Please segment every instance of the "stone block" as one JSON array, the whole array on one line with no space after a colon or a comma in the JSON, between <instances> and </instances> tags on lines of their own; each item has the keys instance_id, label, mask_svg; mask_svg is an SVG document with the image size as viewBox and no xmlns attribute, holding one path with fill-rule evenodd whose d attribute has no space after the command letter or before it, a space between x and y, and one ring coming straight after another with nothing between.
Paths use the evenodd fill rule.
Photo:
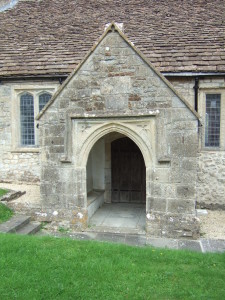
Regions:
<instances>
[{"instance_id":1,"label":"stone block","mask_svg":"<svg viewBox=\"0 0 225 300\"><path fill-rule=\"evenodd\" d=\"M59 106L60 109L65 109L69 107L69 103L70 104L68 99L62 99L61 101L60 99Z\"/></svg>"},{"instance_id":2,"label":"stone block","mask_svg":"<svg viewBox=\"0 0 225 300\"><path fill-rule=\"evenodd\" d=\"M186 106L177 96L173 96L172 99L172 107L175 108L186 108Z\"/></svg>"},{"instance_id":3,"label":"stone block","mask_svg":"<svg viewBox=\"0 0 225 300\"><path fill-rule=\"evenodd\" d=\"M196 191L195 186L194 186L181 185L177 186L177 197L180 198L185 199L190 198L188 199L193 198L195 197L195 195Z\"/></svg>"},{"instance_id":4,"label":"stone block","mask_svg":"<svg viewBox=\"0 0 225 300\"><path fill-rule=\"evenodd\" d=\"M59 179L59 170L56 168L49 167L45 167L45 169L43 166L42 171L42 180L48 182L57 182Z\"/></svg>"},{"instance_id":5,"label":"stone block","mask_svg":"<svg viewBox=\"0 0 225 300\"><path fill-rule=\"evenodd\" d=\"M63 154L64 152L64 146L62 146L54 145L53 147L53 145L49 147L48 148L50 154L53 153L58 153Z\"/></svg>"},{"instance_id":6,"label":"stone block","mask_svg":"<svg viewBox=\"0 0 225 300\"><path fill-rule=\"evenodd\" d=\"M159 183L155 183L154 181L154 184L152 186L152 195L155 197L161 197L163 193L162 190L162 188L163 184Z\"/></svg>"},{"instance_id":7,"label":"stone block","mask_svg":"<svg viewBox=\"0 0 225 300\"><path fill-rule=\"evenodd\" d=\"M196 129L197 127L197 119L193 113L187 108L173 108L171 111L172 120L174 121L178 121L178 120L182 121L187 120L185 121L190 120L195 120L196 122Z\"/></svg>"},{"instance_id":8,"label":"stone block","mask_svg":"<svg viewBox=\"0 0 225 300\"><path fill-rule=\"evenodd\" d=\"M174 239L162 238L158 238L148 237L146 240L146 245L147 245L159 248L178 249L178 240Z\"/></svg>"},{"instance_id":9,"label":"stone block","mask_svg":"<svg viewBox=\"0 0 225 300\"><path fill-rule=\"evenodd\" d=\"M179 240L178 243L178 249L195 251L202 252L201 246L199 241L189 240Z\"/></svg>"},{"instance_id":10,"label":"stone block","mask_svg":"<svg viewBox=\"0 0 225 300\"><path fill-rule=\"evenodd\" d=\"M148 212L155 211L166 212L166 200L165 198L147 197L146 202L146 209Z\"/></svg>"},{"instance_id":11,"label":"stone block","mask_svg":"<svg viewBox=\"0 0 225 300\"><path fill-rule=\"evenodd\" d=\"M199 238L200 234L199 233L199 222L197 218L196 219L194 215L182 214L174 214L170 213L172 214L161 215L162 236L169 238L181 238L183 237L189 239L194 239Z\"/></svg>"},{"instance_id":12,"label":"stone block","mask_svg":"<svg viewBox=\"0 0 225 300\"><path fill-rule=\"evenodd\" d=\"M194 214L195 212L195 201L193 200L174 199L173 199L167 199L167 211L171 213L191 214Z\"/></svg>"},{"instance_id":13,"label":"stone block","mask_svg":"<svg viewBox=\"0 0 225 300\"><path fill-rule=\"evenodd\" d=\"M85 208L85 203L86 195L84 194L78 194L77 196L76 194L75 200L74 202L77 207L81 207Z\"/></svg>"},{"instance_id":14,"label":"stone block","mask_svg":"<svg viewBox=\"0 0 225 300\"><path fill-rule=\"evenodd\" d=\"M62 136L64 134L65 126L64 124L56 124L48 126L45 130L45 134L48 136Z\"/></svg>"},{"instance_id":15,"label":"stone block","mask_svg":"<svg viewBox=\"0 0 225 300\"><path fill-rule=\"evenodd\" d=\"M169 177L170 169L168 168L157 168L153 174L153 180L157 182L165 182L163 183L169 182Z\"/></svg>"},{"instance_id":16,"label":"stone block","mask_svg":"<svg viewBox=\"0 0 225 300\"><path fill-rule=\"evenodd\" d=\"M121 76L123 75L121 72L120 77L118 73L118 77L112 77L104 79L101 84L100 91L101 89L101 94L106 95L117 95L126 94L130 93L131 89L131 80L129 76Z\"/></svg>"},{"instance_id":17,"label":"stone block","mask_svg":"<svg viewBox=\"0 0 225 300\"><path fill-rule=\"evenodd\" d=\"M106 109L110 110L114 110L118 111L119 110L123 110L127 109L128 105L128 96L124 95L118 95L114 96L112 95L109 95L105 96L105 105Z\"/></svg>"}]
</instances>

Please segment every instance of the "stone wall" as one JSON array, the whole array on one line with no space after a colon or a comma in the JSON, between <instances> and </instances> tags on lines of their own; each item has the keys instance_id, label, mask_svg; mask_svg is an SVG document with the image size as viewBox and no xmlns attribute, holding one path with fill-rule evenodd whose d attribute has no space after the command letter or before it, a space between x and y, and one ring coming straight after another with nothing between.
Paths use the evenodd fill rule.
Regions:
<instances>
[{"instance_id":1,"label":"stone wall","mask_svg":"<svg viewBox=\"0 0 225 300\"><path fill-rule=\"evenodd\" d=\"M185 78L179 77L180 78L172 77L168 77L168 79L179 93L187 100L190 105L194 108L194 87L195 81L193 78L187 77L189 78Z\"/></svg>"},{"instance_id":2,"label":"stone wall","mask_svg":"<svg viewBox=\"0 0 225 300\"><path fill-rule=\"evenodd\" d=\"M218 152L220 151L205 151L200 153L198 164L198 170L197 193L197 201L198 205L202 208L217 209L225 209L225 155L224 151Z\"/></svg>"},{"instance_id":3,"label":"stone wall","mask_svg":"<svg viewBox=\"0 0 225 300\"><path fill-rule=\"evenodd\" d=\"M2 81L0 84L0 182L18 182L35 183L40 181L40 165L39 158L40 154L37 147L32 147L29 149L25 149L20 146L18 142L18 139L20 124L18 112L19 108L19 99L17 96L19 92L30 90L28 91L40 90L49 86L52 88L52 82L33 82L33 81L24 83L23 81Z\"/></svg>"},{"instance_id":4,"label":"stone wall","mask_svg":"<svg viewBox=\"0 0 225 300\"><path fill-rule=\"evenodd\" d=\"M40 171L39 152L25 151L21 151L21 149L14 149L13 144L13 124L18 124L18 119L14 118L13 108L15 105L15 87L21 90L32 90L32 89L55 85L55 83L46 81L31 81L26 83L18 81L2 81L0 85L0 181L11 182L28 182L30 183L39 182L40 178ZM90 89L82 89L83 80L74 83L76 91L72 96L77 105L76 113L87 111L89 113L99 111L106 116L108 110L104 106L117 106L121 108L123 101L128 101L129 107L129 111L144 110L147 108L155 108L162 104L151 101L151 103L142 101L147 92L141 96L136 93L141 85L141 66L138 71L138 79L134 84L136 89L135 93L130 95L128 100L122 100L124 99L120 94L116 97L119 104L115 102L113 98L110 101L110 94L105 103L105 97L110 86L110 82L114 82L112 78L116 78L115 67L111 58L110 53L105 53L107 64L103 67L107 69L108 73L105 73L107 86L98 90L97 84L93 79L91 82L91 101L87 101L88 97L85 93L89 93ZM225 149L224 146L218 151L202 150L199 156L197 197L197 201L201 206L215 208L224 207L225 200L223 195L224 185L222 181L223 167L222 163L218 164L218 160L223 161L225 158ZM224 91L225 83L224 78L208 77L199 79L199 114L204 117L204 110L201 105L204 100L203 92L215 90ZM172 83L179 93L183 95L192 106L194 106L194 79L190 78L174 78L170 77L167 79ZM64 113L63 110L68 109L70 105L65 98L60 100L59 106L62 117ZM63 118L61 118L60 124L53 130L64 130ZM64 139L61 139L61 144L59 144L53 156L56 158ZM100 68L101 63L96 61L94 64L96 69ZM212 184L214 182L212 194L208 192L209 188ZM122 76L122 83L127 80L127 76ZM83 70L83 78L85 78L87 70ZM225 127L221 133L225 135ZM126 70L124 65L120 69ZM212 168L216 170L213 175ZM52 142L51 138L49 135L49 141ZM124 53L130 51L126 49ZM210 164L207 163L210 158ZM130 72L135 70L129 69ZM224 113L222 116L224 120ZM215 191L215 184L217 187ZM204 118L202 118L203 124Z\"/></svg>"},{"instance_id":5,"label":"stone wall","mask_svg":"<svg viewBox=\"0 0 225 300\"><path fill-rule=\"evenodd\" d=\"M129 137L138 145L143 155L146 166L146 196L147 230L149 235L173 237L196 237L198 233L198 224L195 218L195 211L198 139L197 126L197 118L185 102L179 98L167 82L133 50L131 45L116 32L108 32L104 38L95 48L86 60L57 93L51 104L40 118L41 144L42 152L41 191L43 208L57 210L59 219L67 215L74 227L83 228L87 225L86 165L89 153L97 140L106 134L114 131Z\"/></svg>"},{"instance_id":6,"label":"stone wall","mask_svg":"<svg viewBox=\"0 0 225 300\"><path fill-rule=\"evenodd\" d=\"M225 94L225 77L200 77L199 80L198 105L198 111L201 117L201 121L203 126L199 136L200 140L199 147L200 151L198 161L197 193L197 202L199 207L214 209L220 208L225 209L225 186L224 182L225 174L225 112L225 104L224 100ZM208 149L204 147L204 138L205 94L207 93L220 93L222 101L221 104L221 138L219 150L213 149ZM169 78L170 81L174 86L188 101L194 108L194 79L188 78Z\"/></svg>"}]
</instances>

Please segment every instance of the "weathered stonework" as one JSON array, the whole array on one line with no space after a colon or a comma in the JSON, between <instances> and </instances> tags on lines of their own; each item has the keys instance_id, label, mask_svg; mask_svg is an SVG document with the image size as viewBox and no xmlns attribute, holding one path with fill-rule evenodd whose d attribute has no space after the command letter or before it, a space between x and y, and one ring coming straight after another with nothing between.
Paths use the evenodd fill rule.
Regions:
<instances>
[{"instance_id":1,"label":"weathered stonework","mask_svg":"<svg viewBox=\"0 0 225 300\"><path fill-rule=\"evenodd\" d=\"M20 117L18 113L19 109L19 99L18 95L23 91L45 90L46 86L52 88L49 90L53 90L52 86L52 82L47 83L39 82L30 82L26 83L19 81L2 81L0 85L0 182L21 182L36 183L40 181L40 163L39 159L40 155L37 145L35 147L25 148L20 146L18 138L20 134L19 130L20 126Z\"/></svg>"},{"instance_id":2,"label":"weathered stonework","mask_svg":"<svg viewBox=\"0 0 225 300\"><path fill-rule=\"evenodd\" d=\"M198 103L198 111L201 117L202 128L199 134L199 145L201 150L198 157L198 165L197 188L196 186L197 194L197 203L199 207L213 209L225 209L225 186L224 182L225 170L224 164L225 160L225 106L224 102L225 92L225 78L211 77L204 78L200 77L199 80ZM206 93L217 93L221 94L221 100L222 98L221 107L220 134L220 147L212 149L204 147L205 110ZM169 80L179 92L184 95L187 100L191 100L190 104L194 107L194 86L195 84L194 79L189 78L185 79L178 78L174 78Z\"/></svg>"},{"instance_id":3,"label":"weathered stonework","mask_svg":"<svg viewBox=\"0 0 225 300\"><path fill-rule=\"evenodd\" d=\"M146 167L146 229L149 235L173 237L198 237L198 223L195 217L195 200L200 207L225 209L224 189L225 159L225 121L221 117L221 144L219 149L208 149L204 147L205 93L221 93L223 101L225 83L224 79L207 77L199 79L198 104L202 129L198 129L198 122L194 112L190 107L194 107L194 78L168 78L179 93L185 97L186 103L145 59L142 54L137 52L121 33L109 30L106 34L87 56L84 61L59 90L39 121L40 129L35 129L40 136L40 147L22 148L18 144L19 126L18 103L21 91L33 91L37 94L42 90L54 91L59 84L51 81L2 81L0 85L0 181L37 183L41 179L42 204L34 207L29 203L16 209L31 213L35 219L57 222L67 221L74 229L83 230L87 225L90 212L87 193L95 189L104 192L104 202L111 203L111 142L118 138L128 137L136 143L143 155ZM221 115L225 114L225 106L222 100ZM97 202L92 207L98 207ZM88 156L90 161L88 166Z\"/></svg>"},{"instance_id":4,"label":"weathered stonework","mask_svg":"<svg viewBox=\"0 0 225 300\"><path fill-rule=\"evenodd\" d=\"M224 199L225 191L225 156L224 151L218 152L220 151L205 151L200 153L198 164L198 170L197 193L197 201L198 205L202 208L217 209L225 209L225 203Z\"/></svg>"},{"instance_id":5,"label":"weathered stonework","mask_svg":"<svg viewBox=\"0 0 225 300\"><path fill-rule=\"evenodd\" d=\"M43 211L63 211L72 225L81 228L87 227L87 213L88 209L87 192L87 173L86 168L89 154L96 143L101 139L107 148L110 142L106 139L110 134L118 133L128 137L136 143L141 151L144 158L146 169L146 227L148 234L156 236L181 237L198 237L198 223L195 217L196 183L198 142L198 122L196 114L161 75L155 71L131 45L124 36L111 28L94 48L77 70L64 84L49 103L44 112L39 115L41 143L41 184L42 206ZM106 153L105 186L105 194L110 193L110 181L107 149ZM109 196L106 201L111 201ZM75 210L75 215L70 213Z\"/></svg>"}]
</instances>

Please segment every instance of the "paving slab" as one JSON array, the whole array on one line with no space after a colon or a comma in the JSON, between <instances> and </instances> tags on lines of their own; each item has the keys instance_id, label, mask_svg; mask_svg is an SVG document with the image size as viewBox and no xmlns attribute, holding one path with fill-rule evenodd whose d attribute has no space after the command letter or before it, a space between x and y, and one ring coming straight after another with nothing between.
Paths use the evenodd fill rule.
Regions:
<instances>
[{"instance_id":1,"label":"paving slab","mask_svg":"<svg viewBox=\"0 0 225 300\"><path fill-rule=\"evenodd\" d=\"M178 249L182 250L186 249L184 250L190 250L195 251L202 252L202 247L201 249L200 241L196 240L178 240Z\"/></svg>"},{"instance_id":2,"label":"paving slab","mask_svg":"<svg viewBox=\"0 0 225 300\"><path fill-rule=\"evenodd\" d=\"M225 252L225 240L217 240L209 239L208 242L209 240L210 247L213 253L214 252Z\"/></svg>"},{"instance_id":3,"label":"paving slab","mask_svg":"<svg viewBox=\"0 0 225 300\"><path fill-rule=\"evenodd\" d=\"M202 239L199 241L202 249L203 254L204 253L209 252L213 252L213 251L211 247L208 239Z\"/></svg>"},{"instance_id":4,"label":"paving slab","mask_svg":"<svg viewBox=\"0 0 225 300\"><path fill-rule=\"evenodd\" d=\"M97 233L96 238L97 240L102 241L121 243L125 243L125 234L121 234L105 233Z\"/></svg>"},{"instance_id":5,"label":"paving slab","mask_svg":"<svg viewBox=\"0 0 225 300\"><path fill-rule=\"evenodd\" d=\"M105 226L113 227L118 228L122 227L131 228L137 228L138 219L136 217L132 218L116 217L111 217L111 216L109 217L103 221L102 225Z\"/></svg>"},{"instance_id":6,"label":"paving slab","mask_svg":"<svg viewBox=\"0 0 225 300\"><path fill-rule=\"evenodd\" d=\"M144 231L145 225L145 205L141 204L125 203L112 203L110 204L105 204L99 209L96 212L89 221L90 229L88 230L95 230L100 231L102 226L103 232L109 229L109 227L111 232L113 230L110 228L115 228L115 231L118 230L121 232L125 232L130 230L132 232L136 232L139 230Z\"/></svg>"},{"instance_id":7,"label":"paving slab","mask_svg":"<svg viewBox=\"0 0 225 300\"><path fill-rule=\"evenodd\" d=\"M178 240L174 239L162 238L148 238L147 237L146 242L147 245L159 248L178 249Z\"/></svg>"},{"instance_id":8,"label":"paving slab","mask_svg":"<svg viewBox=\"0 0 225 300\"><path fill-rule=\"evenodd\" d=\"M146 244L146 237L143 235L135 235L127 234L125 238L125 243L129 245L138 246L145 246Z\"/></svg>"},{"instance_id":9,"label":"paving slab","mask_svg":"<svg viewBox=\"0 0 225 300\"><path fill-rule=\"evenodd\" d=\"M225 240L210 240L206 239L196 240L191 240L162 238L146 237L146 234L141 234L121 232L122 233L116 232L84 232L62 233L58 232L46 233L41 232L37 235L52 235L56 237L67 237L78 240L94 240L107 242L124 244L141 247L148 246L159 248L164 248L176 250L189 250L201 252L225 252Z\"/></svg>"}]
</instances>

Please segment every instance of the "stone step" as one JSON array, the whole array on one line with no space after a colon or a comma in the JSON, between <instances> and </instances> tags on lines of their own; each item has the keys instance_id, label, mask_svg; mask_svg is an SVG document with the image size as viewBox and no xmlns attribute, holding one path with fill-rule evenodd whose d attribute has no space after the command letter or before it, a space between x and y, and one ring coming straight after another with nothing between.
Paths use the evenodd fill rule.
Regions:
<instances>
[{"instance_id":1,"label":"stone step","mask_svg":"<svg viewBox=\"0 0 225 300\"><path fill-rule=\"evenodd\" d=\"M31 217L30 216L20 215L15 215L9 220L4 223L0 224L0 232L7 233L16 233L19 229L23 227L30 222Z\"/></svg>"},{"instance_id":2,"label":"stone step","mask_svg":"<svg viewBox=\"0 0 225 300\"><path fill-rule=\"evenodd\" d=\"M27 224L23 227L16 231L17 234L26 235L34 234L38 232L41 228L41 223L39 222L31 222Z\"/></svg>"},{"instance_id":3,"label":"stone step","mask_svg":"<svg viewBox=\"0 0 225 300\"><path fill-rule=\"evenodd\" d=\"M146 232L142 227L138 228L117 227L101 226L92 226L86 229L87 233L88 232L100 233L99 232L103 233L107 233L124 234L144 234L145 236Z\"/></svg>"}]
</instances>

